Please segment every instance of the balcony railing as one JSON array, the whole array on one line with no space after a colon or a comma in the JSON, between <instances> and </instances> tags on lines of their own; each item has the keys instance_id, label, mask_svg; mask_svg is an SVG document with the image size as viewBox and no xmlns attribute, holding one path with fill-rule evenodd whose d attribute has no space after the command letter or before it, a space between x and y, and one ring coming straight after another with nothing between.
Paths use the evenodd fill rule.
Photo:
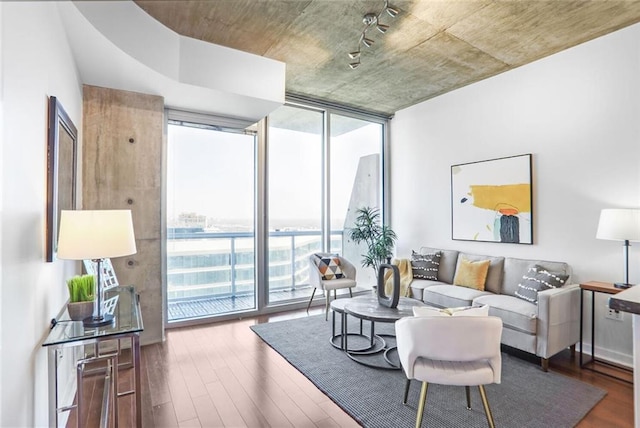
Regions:
<instances>
[{"instance_id":1,"label":"balcony railing","mask_svg":"<svg viewBox=\"0 0 640 428\"><path fill-rule=\"evenodd\" d=\"M254 234L250 232L207 232L184 229L169 229L167 243L167 264L168 288L167 293L169 304L208 299L228 300L232 301L238 298L254 301L255 289L255 273ZM308 256L322 249L321 234L320 230L296 231L278 231L269 232L269 252L268 256L269 282L269 301L308 298L311 293L309 285ZM343 231L331 231L331 251L340 252L342 247ZM232 311L237 302L233 302L228 311Z\"/></svg>"}]
</instances>

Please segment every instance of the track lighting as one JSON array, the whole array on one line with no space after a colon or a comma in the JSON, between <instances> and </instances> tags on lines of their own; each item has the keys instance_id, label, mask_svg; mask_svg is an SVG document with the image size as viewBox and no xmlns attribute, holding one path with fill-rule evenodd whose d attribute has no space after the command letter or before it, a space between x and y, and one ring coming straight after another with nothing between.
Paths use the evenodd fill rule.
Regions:
<instances>
[{"instance_id":1,"label":"track lighting","mask_svg":"<svg viewBox=\"0 0 640 428\"><path fill-rule=\"evenodd\" d=\"M384 34L388 31L389 26L380 22L380 19L384 12L385 12L394 19L399 13L399 9L389 5L389 0L384 0L384 6L379 13L368 13L364 15L362 20L364 27L359 37L357 50L348 53L349 58L357 61L349 63L349 67L352 69L359 67L361 63L361 46L363 45L369 49L375 42L373 39L367 37L367 31L374 27L381 33Z\"/></svg>"}]
</instances>

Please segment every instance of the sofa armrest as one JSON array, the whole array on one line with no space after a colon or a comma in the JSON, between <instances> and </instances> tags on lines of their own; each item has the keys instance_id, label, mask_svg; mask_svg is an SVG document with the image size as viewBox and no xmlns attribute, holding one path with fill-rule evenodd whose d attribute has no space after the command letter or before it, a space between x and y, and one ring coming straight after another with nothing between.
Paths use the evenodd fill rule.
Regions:
<instances>
[{"instance_id":1,"label":"sofa armrest","mask_svg":"<svg viewBox=\"0 0 640 428\"><path fill-rule=\"evenodd\" d=\"M537 355L543 358L548 358L569 346L573 345L579 341L580 317L580 288L578 284L572 284L559 288L545 290L538 293Z\"/></svg>"}]
</instances>

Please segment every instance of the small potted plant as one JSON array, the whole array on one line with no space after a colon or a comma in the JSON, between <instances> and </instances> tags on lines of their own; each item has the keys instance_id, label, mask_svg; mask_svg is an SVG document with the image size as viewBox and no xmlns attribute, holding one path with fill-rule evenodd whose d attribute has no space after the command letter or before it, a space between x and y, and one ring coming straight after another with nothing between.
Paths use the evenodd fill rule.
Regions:
<instances>
[{"instance_id":1,"label":"small potted plant","mask_svg":"<svg viewBox=\"0 0 640 428\"><path fill-rule=\"evenodd\" d=\"M75 276L67 280L67 284L69 292L69 302L67 307L70 318L77 321L92 316L94 307L95 293L95 276L86 274L88 275Z\"/></svg>"},{"instance_id":2,"label":"small potted plant","mask_svg":"<svg viewBox=\"0 0 640 428\"><path fill-rule=\"evenodd\" d=\"M354 227L349 230L349 236L356 244L365 243L367 248L361 263L363 267L373 267L377 279L379 266L384 263L389 261L393 254L393 250L397 236L395 232L388 226L382 224L379 209L368 207L358 208Z\"/></svg>"}]
</instances>

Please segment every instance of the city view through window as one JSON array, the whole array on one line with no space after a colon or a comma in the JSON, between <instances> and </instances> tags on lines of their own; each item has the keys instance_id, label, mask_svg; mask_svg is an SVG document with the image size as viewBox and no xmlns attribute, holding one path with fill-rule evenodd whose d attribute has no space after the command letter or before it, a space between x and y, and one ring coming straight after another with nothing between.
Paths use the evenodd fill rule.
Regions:
<instances>
[{"instance_id":1,"label":"city view through window","mask_svg":"<svg viewBox=\"0 0 640 428\"><path fill-rule=\"evenodd\" d=\"M323 185L325 143L322 131L324 115L318 112L283 106L270 116L267 151L267 254L268 284L258 284L256 280L255 227L257 140L255 134L227 132L210 128L169 124L168 129L167 172L167 285L168 319L174 321L245 311L257 310L256 286L266 287L268 305L309 299L312 290L309 285L309 256L322 250L323 186L327 187L331 209L326 215L330 218L330 251L346 255L344 231L353 221L351 214L361 206L379 206L381 190L380 158L382 146L382 125L332 114L332 133L328 140L330 157L329 180ZM354 264L359 266L361 252L354 248L351 254Z\"/></svg>"}]
</instances>

